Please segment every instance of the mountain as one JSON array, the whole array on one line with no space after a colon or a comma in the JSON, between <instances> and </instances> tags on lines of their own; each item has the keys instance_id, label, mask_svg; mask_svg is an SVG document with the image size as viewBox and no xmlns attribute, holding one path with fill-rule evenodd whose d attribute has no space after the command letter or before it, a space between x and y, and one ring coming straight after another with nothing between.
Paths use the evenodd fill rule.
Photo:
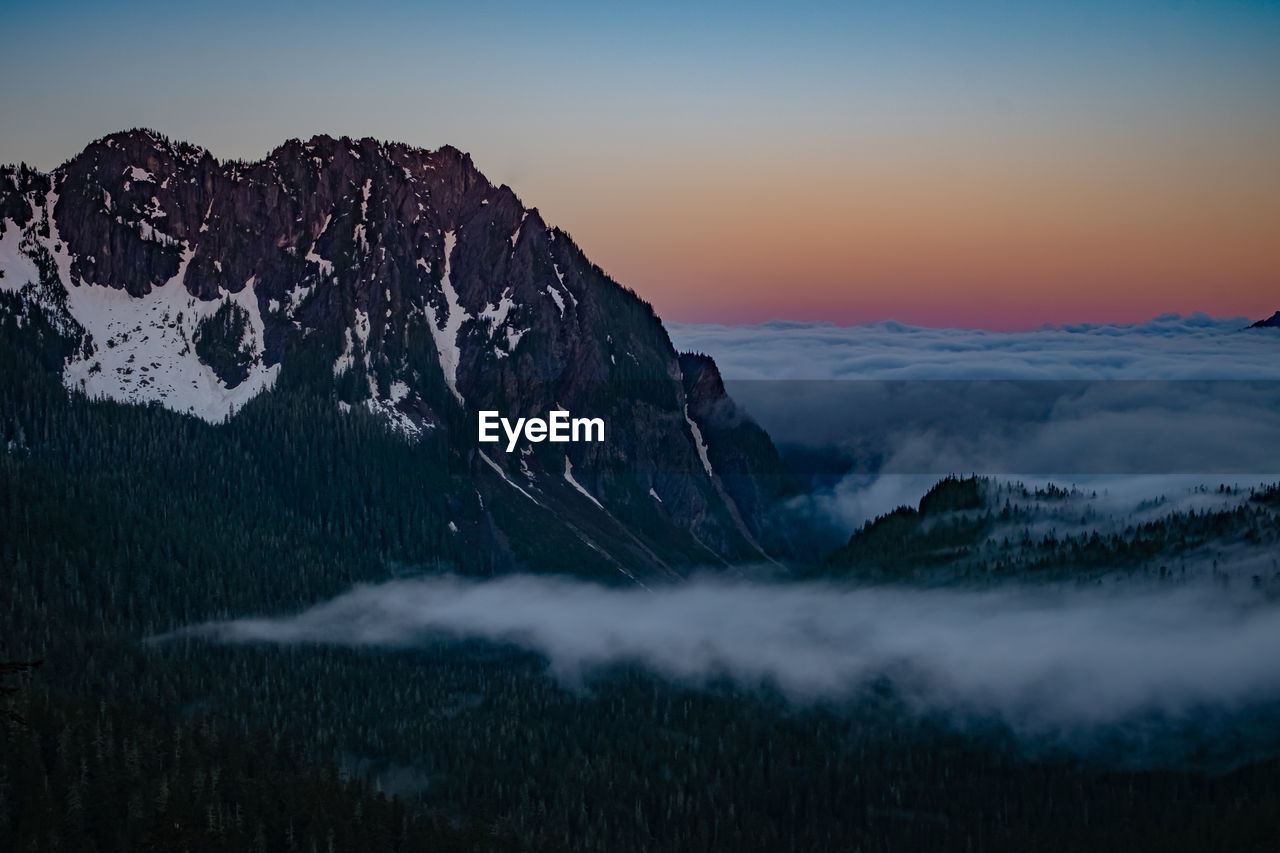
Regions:
<instances>
[{"instance_id":1,"label":"mountain","mask_svg":"<svg viewBox=\"0 0 1280 853\"><path fill-rule=\"evenodd\" d=\"M794 487L768 436L727 397L710 358L679 356L651 306L592 263L566 233L549 225L506 186L493 186L461 151L323 136L286 142L259 162L218 161L208 151L144 129L107 135L49 174L22 166L0 168L0 284L10 321L2 346L41 326L43 358L73 396L157 406L220 425L288 388L303 387L339 417L375 419L412 447L409 463L432 492L433 525L489 570L525 568L576 572L620 579L679 577L697 567L768 561L785 551L786 538L770 514ZM606 439L596 443L521 442L516 452L477 442L477 413L491 409L508 418L544 416L554 409L605 420Z\"/></svg>"},{"instance_id":2,"label":"mountain","mask_svg":"<svg viewBox=\"0 0 1280 853\"><path fill-rule=\"evenodd\" d=\"M1232 579L1271 598L1280 596L1280 576L1274 556L1280 540L1280 483L1246 490L1221 484L1215 492L1201 486L1197 494L1157 498L1122 512L1094 493L1050 485L1032 490L1023 485L986 478L948 476L933 486L916 507L903 506L864 524L842 546L807 570L807 576L878 582L983 585L1039 581L1080 583L1137 578L1180 583L1200 579L1229 587Z\"/></svg>"},{"instance_id":3,"label":"mountain","mask_svg":"<svg viewBox=\"0 0 1280 853\"><path fill-rule=\"evenodd\" d=\"M1280 311L1277 311L1269 318L1257 321L1249 326L1249 328L1273 328L1280 327Z\"/></svg>"}]
</instances>

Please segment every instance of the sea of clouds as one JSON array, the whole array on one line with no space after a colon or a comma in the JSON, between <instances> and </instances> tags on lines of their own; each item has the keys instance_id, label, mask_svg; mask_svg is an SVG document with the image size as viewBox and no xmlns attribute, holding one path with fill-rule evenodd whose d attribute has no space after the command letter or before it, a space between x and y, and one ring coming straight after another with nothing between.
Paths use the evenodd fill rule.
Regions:
<instances>
[{"instance_id":1,"label":"sea of clouds","mask_svg":"<svg viewBox=\"0 0 1280 853\"><path fill-rule=\"evenodd\" d=\"M1059 380L1131 380L1280 379L1280 329L1248 329L1249 318L1213 318L1199 313L1189 316L1168 313L1142 324L1077 324L1014 332L918 327L890 321L843 327L827 323L774 321L753 325L665 324L674 344L679 351L702 351L714 356L726 380L838 379L849 380L938 380L942 379Z\"/></svg>"},{"instance_id":2,"label":"sea of clouds","mask_svg":"<svg viewBox=\"0 0 1280 853\"><path fill-rule=\"evenodd\" d=\"M409 649L443 637L510 643L545 656L554 675L572 687L594 672L616 664L639 665L662 677L694 685L727 678L750 690L768 684L799 704L855 699L887 677L916 712L947 714L959 720L999 719L1019 736L1068 740L1154 718L1172 726L1204 714L1239 713L1280 701L1280 609L1242 600L1210 587L1032 588L1019 586L985 591L842 586L816 583L763 584L710 578L653 590L609 587L569 578L514 576L483 580L436 576L364 586L292 616L229 620L196 626L161 639L201 638L230 643L329 644Z\"/></svg>"},{"instance_id":3,"label":"sea of clouds","mask_svg":"<svg viewBox=\"0 0 1280 853\"><path fill-rule=\"evenodd\" d=\"M1136 503L1207 484L1253 485L1277 477L1276 449L1280 438L1280 329L1247 329L1248 319L1166 314L1147 323L1055 326L1020 332L922 328L888 321L847 328L824 323L773 322L746 326L669 325L677 349L707 352L716 359L730 393L783 447L824 451L814 458L847 476L796 502L798 510L822 516L844 531L897 506L914 503L941 475L975 473L1011 479L1047 481L1133 496Z\"/></svg>"}]
</instances>

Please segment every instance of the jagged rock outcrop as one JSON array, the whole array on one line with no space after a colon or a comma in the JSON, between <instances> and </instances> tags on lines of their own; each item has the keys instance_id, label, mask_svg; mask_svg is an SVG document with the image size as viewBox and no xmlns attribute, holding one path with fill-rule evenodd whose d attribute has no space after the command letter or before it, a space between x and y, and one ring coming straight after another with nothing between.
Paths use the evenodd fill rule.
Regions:
<instances>
[{"instance_id":1,"label":"jagged rock outcrop","mask_svg":"<svg viewBox=\"0 0 1280 853\"><path fill-rule=\"evenodd\" d=\"M553 527L584 547L564 558L602 560L624 575L679 575L691 567L763 560L786 539L768 519L771 506L786 493L785 470L766 434L732 405L709 358L678 358L653 308L591 263L565 232L549 226L506 186L493 186L457 148L429 151L367 139L290 140L256 163L221 162L200 148L139 130L105 136L50 174L10 166L0 170L0 286L55 302L82 334L62 373L66 385L92 395L163 405L217 422L267 390L298 352L319 353L332 364L334 406L367 407L412 440L445 447L470 496L459 504L489 547L507 548L512 566L522 565L520 537L501 516L518 516L544 534ZM545 415L553 407L607 421L606 442L571 444L525 443L514 453L476 442L476 412L491 408L510 418ZM486 495L522 508L498 513Z\"/></svg>"}]
</instances>

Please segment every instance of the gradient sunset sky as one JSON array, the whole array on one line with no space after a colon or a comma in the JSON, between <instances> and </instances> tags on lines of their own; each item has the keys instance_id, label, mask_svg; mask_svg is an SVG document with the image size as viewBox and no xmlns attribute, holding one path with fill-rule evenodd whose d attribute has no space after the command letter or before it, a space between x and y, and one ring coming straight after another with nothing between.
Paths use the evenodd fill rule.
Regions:
<instances>
[{"instance_id":1,"label":"gradient sunset sky","mask_svg":"<svg viewBox=\"0 0 1280 853\"><path fill-rule=\"evenodd\" d=\"M472 153L479 168L571 233L592 259L675 321L743 322L779 318L855 323L890 318L921 325L1014 328L1082 321L1139 321L1167 311L1262 317L1280 308L1280 2L1252 2L640 4L622 10L595 3L344 3L290 7L263 2L206 4L62 2L7 4L0 18L0 160L53 168L105 133L140 125L202 145L221 158L258 159L286 138L324 133L392 139L430 148L449 143Z\"/></svg>"}]
</instances>

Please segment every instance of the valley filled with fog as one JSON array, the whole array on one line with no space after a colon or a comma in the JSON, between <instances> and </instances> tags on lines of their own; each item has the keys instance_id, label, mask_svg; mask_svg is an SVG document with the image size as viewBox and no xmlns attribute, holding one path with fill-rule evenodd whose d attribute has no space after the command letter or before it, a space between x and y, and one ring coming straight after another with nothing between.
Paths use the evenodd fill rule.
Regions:
<instances>
[{"instance_id":1,"label":"valley filled with fog","mask_svg":"<svg viewBox=\"0 0 1280 853\"><path fill-rule=\"evenodd\" d=\"M743 563L711 562L671 579L589 576L555 552L534 570L496 571L449 523L459 510L445 495L479 494L469 473L427 467L421 452L370 414L351 417L308 389L282 384L218 427L160 409L68 397L56 375L39 381L13 367L4 385L23 420L20 450L0 459L11 478L4 550L13 654L44 659L37 676L50 685L21 707L39 742L61 744L43 764L7 744L16 786L53 791L48 813L84 815L76 800L100 804L70 831L117 825L128 844L156 838L147 815L160 815L172 848L186 843L174 823L240 813L215 829L232 845L334 832L359 850L372 830L472 849L744 850L959 849L1031 850L1050 837L1063 849L1191 850L1254 845L1280 801L1274 781L1280 760L1280 478L1267 470L1278 427L1272 334L1237 331L1238 322L1161 319L1145 326L1000 334L871 326L672 327L678 346L715 355L729 391L773 437L800 484L776 509L783 528L802 533L796 557ZM483 504L532 507L529 487L495 478ZM667 497L682 488L676 472L658 467ZM282 435L309 437L282 454ZM319 816L315 801L346 804Z\"/></svg>"},{"instance_id":2,"label":"valley filled with fog","mask_svg":"<svg viewBox=\"0 0 1280 853\"><path fill-rule=\"evenodd\" d=\"M1032 751L1049 746L1095 757L1098 742L1126 744L1122 762L1176 763L1212 744L1233 761L1267 755L1278 744L1231 736L1276 715L1280 696L1280 563L1280 499L1267 467L1280 440L1280 373L1272 330L1241 330L1244 321L1168 315L1143 325L1062 327L1017 333L924 329L887 323L845 329L821 324L773 323L754 327L672 326L677 346L714 355L729 389L773 436L811 486L784 509L843 548L817 565L748 565L707 571L684 583L648 588L608 586L561 576L515 575L490 579L429 575L359 586L295 614L210 621L151 639L152 643L195 642L412 651L475 642L534 654L561 689L579 693L616 670L646 672L690 690L731 683L738 691L776 693L796 707L847 707L888 690L908 713L964 731L994 724Z\"/></svg>"}]
</instances>

